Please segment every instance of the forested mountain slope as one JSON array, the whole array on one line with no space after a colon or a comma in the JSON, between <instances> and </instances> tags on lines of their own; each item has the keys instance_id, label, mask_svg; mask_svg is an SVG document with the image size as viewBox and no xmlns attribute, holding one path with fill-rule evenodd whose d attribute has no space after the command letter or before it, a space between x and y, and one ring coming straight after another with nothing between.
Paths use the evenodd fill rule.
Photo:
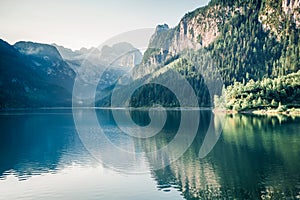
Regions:
<instances>
[{"instance_id":1,"label":"forested mountain slope","mask_svg":"<svg viewBox=\"0 0 300 200\"><path fill-rule=\"evenodd\" d=\"M213 0L206 6L198 9L185 15L176 27L170 28L166 25L158 26L149 43L149 47L145 53L142 64L135 68L134 75L135 79L139 79L145 75L153 73L171 63L179 58L184 57L188 49L193 51L199 55L202 51L212 61L214 67L206 70L218 70L222 77L224 85L227 87L237 82L246 83L252 80L259 81L265 78L270 78L272 79L290 74L296 72L300 69L300 17L299 13L300 5L298 0L292 1L284 0L274 1L264 0L260 1L252 0ZM193 75L192 67L186 65L179 68L186 68L185 72L185 76L194 88L201 106L212 106L207 97L205 86L200 73L196 79ZM152 95L148 102L166 102L166 100L160 100L163 95ZM142 93L149 93L149 86L144 86L137 92L138 96L146 96ZM143 106L139 103L139 98L135 97L132 106ZM175 105L175 101L168 100L170 106ZM195 65L195 63L187 61L191 65ZM164 93L163 89L158 94ZM300 101L298 98L293 101ZM210 94L211 97L216 94Z\"/></svg>"}]
</instances>

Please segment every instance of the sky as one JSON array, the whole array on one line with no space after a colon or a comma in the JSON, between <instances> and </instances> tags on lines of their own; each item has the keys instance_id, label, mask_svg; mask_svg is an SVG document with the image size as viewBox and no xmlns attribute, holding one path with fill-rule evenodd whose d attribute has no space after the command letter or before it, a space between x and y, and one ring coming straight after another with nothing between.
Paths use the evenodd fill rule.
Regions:
<instances>
[{"instance_id":1,"label":"sky","mask_svg":"<svg viewBox=\"0 0 300 200\"><path fill-rule=\"evenodd\" d=\"M88 47L97 46L113 36L132 30L146 28L154 28L159 24L167 23L171 27L176 26L185 13L207 4L209 0L135 0L41 0L0 0L0 38L12 44L18 41L31 41L50 44L53 43L59 44L74 50L83 47Z\"/></svg>"}]
</instances>

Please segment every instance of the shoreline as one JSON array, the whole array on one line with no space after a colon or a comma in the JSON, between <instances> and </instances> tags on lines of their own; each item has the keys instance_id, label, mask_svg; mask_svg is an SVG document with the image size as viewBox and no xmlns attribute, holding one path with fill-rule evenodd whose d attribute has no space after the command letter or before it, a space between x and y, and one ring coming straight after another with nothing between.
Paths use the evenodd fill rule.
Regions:
<instances>
[{"instance_id":1,"label":"shoreline","mask_svg":"<svg viewBox=\"0 0 300 200\"><path fill-rule=\"evenodd\" d=\"M206 111L210 110L214 113L220 113L229 115L236 114L254 115L259 116L276 116L281 115L295 117L300 117L300 109L287 109L286 111L270 110L263 109L257 110L247 110L241 111L222 109L216 108L198 107L200 108L186 107L167 107L163 108L159 107L140 107L136 108L132 107L113 107L115 108L109 107L42 107L38 108L10 108L0 109L0 113L10 112L21 111L39 111L68 110L74 110L72 109L79 110L77 109L87 110L91 109L98 110L135 110L146 111L150 109L152 109L158 111L162 110L171 111L187 111L206 110Z\"/></svg>"},{"instance_id":2,"label":"shoreline","mask_svg":"<svg viewBox=\"0 0 300 200\"><path fill-rule=\"evenodd\" d=\"M300 117L300 109L289 109L286 111L268 110L253 110L237 111L233 110L219 109L214 109L213 111L217 113L234 114L244 114L248 115L265 116L277 116L281 115L293 117Z\"/></svg>"},{"instance_id":3,"label":"shoreline","mask_svg":"<svg viewBox=\"0 0 300 200\"><path fill-rule=\"evenodd\" d=\"M256 110L252 111L252 114L258 115L262 115L273 116L280 115L300 117L300 109L288 109L287 111L283 111L271 110Z\"/></svg>"},{"instance_id":4,"label":"shoreline","mask_svg":"<svg viewBox=\"0 0 300 200\"><path fill-rule=\"evenodd\" d=\"M214 110L213 108L205 107L30 107L26 108L0 108L0 112L27 111L34 111L61 110L71 110L75 109L76 110L80 109L85 110L93 109L98 110L150 110L148 109L157 110L172 110L177 111L181 110L185 111L192 110Z\"/></svg>"}]
</instances>

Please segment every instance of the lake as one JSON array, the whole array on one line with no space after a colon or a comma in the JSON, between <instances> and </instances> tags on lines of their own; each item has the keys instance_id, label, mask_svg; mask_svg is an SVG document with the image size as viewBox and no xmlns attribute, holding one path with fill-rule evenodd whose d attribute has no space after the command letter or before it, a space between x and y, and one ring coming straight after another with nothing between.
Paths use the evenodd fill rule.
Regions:
<instances>
[{"instance_id":1,"label":"lake","mask_svg":"<svg viewBox=\"0 0 300 200\"><path fill-rule=\"evenodd\" d=\"M210 110L191 110L181 111L190 116L189 123L195 123L195 115L200 117L199 127L195 135L185 128L185 135L180 137L176 147L168 154L150 154L167 146L174 140L179 129L183 113L178 110L169 110L165 113L167 117L166 122L158 134L148 138L133 137L124 133L114 119L115 114L124 110L97 109L95 112L89 109L79 109L74 111L65 109L18 111L2 112L0 116L0 199L128 199L132 200L143 199L269 199L300 199L300 118L295 118L284 116L275 116L271 117L244 115L226 115L221 134L210 152L203 158L199 158L199 150L203 144L210 123L215 117ZM148 112L143 110L132 110L130 114L134 122L142 127L146 127L150 122ZM151 113L153 119L159 121L164 115L158 110ZM132 131L130 123L124 122L124 127ZM74 123L74 115L81 121ZM180 145L190 144L187 149ZM96 115L98 126L94 124Z\"/></svg>"}]
</instances>

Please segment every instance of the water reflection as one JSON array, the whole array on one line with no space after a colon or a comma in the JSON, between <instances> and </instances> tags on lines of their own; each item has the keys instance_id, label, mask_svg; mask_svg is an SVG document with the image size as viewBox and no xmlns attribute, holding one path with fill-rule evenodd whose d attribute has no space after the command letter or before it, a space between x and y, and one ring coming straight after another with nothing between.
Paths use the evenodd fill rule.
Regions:
<instances>
[{"instance_id":1,"label":"water reflection","mask_svg":"<svg viewBox=\"0 0 300 200\"><path fill-rule=\"evenodd\" d=\"M154 176L159 184L159 188L177 187L186 199L234 198L243 199L267 199L300 198L300 159L299 154L300 150L299 123L299 119L294 119L281 116L275 117L260 117L241 115L227 116L225 127L222 137L211 153L204 159L198 159L197 152L199 149L199 142L203 137L200 130L194 143L191 147L180 159L173 163L167 168L158 171L154 171Z\"/></svg>"},{"instance_id":2,"label":"water reflection","mask_svg":"<svg viewBox=\"0 0 300 200\"><path fill-rule=\"evenodd\" d=\"M71 111L60 111L41 111L35 112L31 111L5 114L0 115L1 128L0 137L0 158L1 162L0 167L0 179L3 179L8 174L12 173L21 180L25 180L34 175L40 175L44 173L54 173L58 170L73 163L90 164L93 160L83 146L79 138L76 134Z\"/></svg>"},{"instance_id":3,"label":"water reflection","mask_svg":"<svg viewBox=\"0 0 300 200\"><path fill-rule=\"evenodd\" d=\"M148 154L164 147L173 140L178 129L181 116L181 111L168 111L166 124L161 132L153 137L143 139L130 137L119 130L114 121L110 110L98 110L96 114L100 124L111 143L102 143L96 138L88 138L96 132L95 127L88 126L90 118L86 118L86 136L91 143L97 158L105 159L105 165L112 167L116 170L105 180L113 179L115 175L142 169L147 171L156 182L157 190L166 192L178 190L185 199L209 199L213 198L234 199L265 199L300 198L300 139L299 135L300 119L282 116L274 117L263 117L240 115L227 115L223 132L219 141L212 151L203 159L199 159L199 151L204 139L211 120L212 111L185 111L189 112L200 112L199 130L192 144L180 159L174 159L176 153L162 157L155 154ZM6 176L12 174L21 180L25 180L36 175L52 173L58 173L62 170L77 164L81 166L78 173L83 173L88 169L83 166L99 166L97 160L85 148L76 132L71 111L56 111L44 113L40 111L36 113L0 115L1 128L0 137L0 180L5 182ZM149 123L148 111L131 111L131 116L137 124L145 126ZM115 155L111 150L112 144L122 149L138 152L138 156L127 157L121 154ZM167 160L176 160L164 169L156 170L156 165L166 162ZM100 195L96 185L91 185L96 193ZM125 181L123 187L136 187L135 183L127 186ZM140 194L136 194L137 198L148 198ZM91 112L87 110L80 110L77 112ZM182 143L185 144L185 138L181 138ZM187 129L186 138L190 137ZM177 149L181 150L180 142ZM109 159L112 155L116 158ZM165 197L172 199L170 195ZM159 111L157 115L159 119Z\"/></svg>"}]
</instances>

